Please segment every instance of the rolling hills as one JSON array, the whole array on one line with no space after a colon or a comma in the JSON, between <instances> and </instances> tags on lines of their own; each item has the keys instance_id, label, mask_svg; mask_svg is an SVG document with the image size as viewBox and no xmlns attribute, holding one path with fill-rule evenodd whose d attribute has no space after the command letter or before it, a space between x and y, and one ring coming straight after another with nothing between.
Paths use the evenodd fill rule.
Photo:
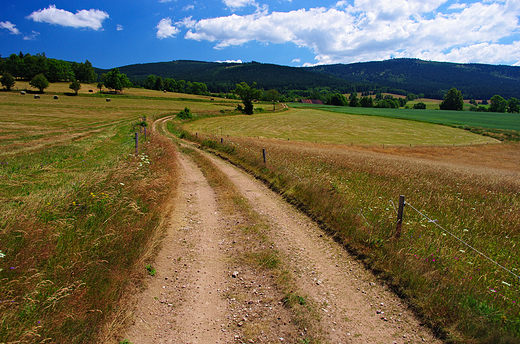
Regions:
<instances>
[{"instance_id":1,"label":"rolling hills","mask_svg":"<svg viewBox=\"0 0 520 344\"><path fill-rule=\"evenodd\" d=\"M325 89L329 91L343 93L372 91L377 92L390 92L404 94L410 93L421 94L429 98L441 99L447 90L454 87L461 91L466 99L489 99L497 93L507 99L513 97L520 98L520 67L479 64L468 64L426 61L415 59L392 59L392 60L347 64L325 65L300 68L254 62L246 63L224 63L182 60L156 63L137 64L119 67L120 71L126 74L134 84L142 85L149 74L179 80L204 82L212 93L228 92L235 88L236 83L244 81L250 84L256 81L257 87L266 90L275 89L282 93L288 93L293 90ZM96 72L100 75L108 70L97 69Z\"/></svg>"}]
</instances>

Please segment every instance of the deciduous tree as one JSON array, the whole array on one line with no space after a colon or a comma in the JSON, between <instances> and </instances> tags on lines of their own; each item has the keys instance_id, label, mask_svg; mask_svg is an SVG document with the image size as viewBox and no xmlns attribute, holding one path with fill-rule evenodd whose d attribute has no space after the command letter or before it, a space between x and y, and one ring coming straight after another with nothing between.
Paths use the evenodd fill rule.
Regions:
<instances>
[{"instance_id":1,"label":"deciduous tree","mask_svg":"<svg viewBox=\"0 0 520 344\"><path fill-rule=\"evenodd\" d=\"M6 91L10 91L10 90L14 85L16 81L15 82L15 78L9 73L7 72L6 71L0 79L1 84L8 90Z\"/></svg>"},{"instance_id":2,"label":"deciduous tree","mask_svg":"<svg viewBox=\"0 0 520 344\"><path fill-rule=\"evenodd\" d=\"M79 89L81 89L81 84L78 80L74 80L70 83L69 88L74 91L77 96Z\"/></svg>"},{"instance_id":3,"label":"deciduous tree","mask_svg":"<svg viewBox=\"0 0 520 344\"><path fill-rule=\"evenodd\" d=\"M105 78L104 83L105 87L116 90L117 91L121 91L125 88L133 87L132 86L132 84L126 75L121 73L120 72L118 68L114 68L109 72L105 74L104 75Z\"/></svg>"},{"instance_id":4,"label":"deciduous tree","mask_svg":"<svg viewBox=\"0 0 520 344\"><path fill-rule=\"evenodd\" d=\"M507 112L510 113L519 113L520 111L520 100L516 98L512 97L514 98L509 99L507 105Z\"/></svg>"},{"instance_id":5,"label":"deciduous tree","mask_svg":"<svg viewBox=\"0 0 520 344\"><path fill-rule=\"evenodd\" d=\"M462 93L455 88L452 88L445 94L444 99L440 104L439 106L441 110L453 110L462 111L464 105Z\"/></svg>"},{"instance_id":6,"label":"deciduous tree","mask_svg":"<svg viewBox=\"0 0 520 344\"><path fill-rule=\"evenodd\" d=\"M262 91L255 88L256 82L250 87L246 82L241 82L240 84L236 84L236 89L232 92L239 96L242 101L244 105L243 113L250 115L253 114L254 109L253 104L253 100L261 98Z\"/></svg>"},{"instance_id":7,"label":"deciduous tree","mask_svg":"<svg viewBox=\"0 0 520 344\"><path fill-rule=\"evenodd\" d=\"M507 102L502 96L498 95L494 95L491 99L490 102L489 111L492 112L498 112L502 113L506 111L507 106Z\"/></svg>"},{"instance_id":8,"label":"deciduous tree","mask_svg":"<svg viewBox=\"0 0 520 344\"><path fill-rule=\"evenodd\" d=\"M41 94L42 92L43 94L43 90L48 87L49 87L49 82L45 77L43 74L38 74L31 80L29 84L33 87L38 88Z\"/></svg>"}]
</instances>

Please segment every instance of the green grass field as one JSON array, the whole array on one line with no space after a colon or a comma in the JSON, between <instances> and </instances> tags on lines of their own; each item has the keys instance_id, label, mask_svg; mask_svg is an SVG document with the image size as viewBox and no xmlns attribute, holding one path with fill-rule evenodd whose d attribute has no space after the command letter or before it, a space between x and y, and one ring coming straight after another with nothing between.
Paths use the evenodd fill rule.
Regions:
<instances>
[{"instance_id":1,"label":"green grass field","mask_svg":"<svg viewBox=\"0 0 520 344\"><path fill-rule=\"evenodd\" d=\"M403 120L397 117L389 118L395 110L402 114L409 110L415 113L420 110L368 109L372 116L361 116L345 112L358 109L345 107L298 107L288 111L277 113L256 114L251 116L214 117L193 122L187 125L188 129L192 131L244 137L258 137L310 142L367 145L460 145L493 143L497 141L488 137L473 134L459 129L411 120ZM365 112L360 109L360 115ZM326 109L331 111L320 110Z\"/></svg>"},{"instance_id":2,"label":"green grass field","mask_svg":"<svg viewBox=\"0 0 520 344\"><path fill-rule=\"evenodd\" d=\"M293 103L288 105L295 108L310 108L338 113L377 116L416 121L453 126L463 126L489 128L520 131L520 114L475 112L465 111L446 111L436 110L392 109L339 107L331 106L313 106Z\"/></svg>"}]
</instances>

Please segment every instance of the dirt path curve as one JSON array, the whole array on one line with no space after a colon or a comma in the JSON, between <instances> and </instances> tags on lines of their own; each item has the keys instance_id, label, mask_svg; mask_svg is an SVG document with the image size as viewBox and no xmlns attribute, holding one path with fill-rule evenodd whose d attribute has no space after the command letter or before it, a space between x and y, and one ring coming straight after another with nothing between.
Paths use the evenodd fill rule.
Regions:
<instances>
[{"instance_id":1,"label":"dirt path curve","mask_svg":"<svg viewBox=\"0 0 520 344\"><path fill-rule=\"evenodd\" d=\"M228 313L228 303L218 294L226 289L226 281L225 270L220 242L222 236L215 194L200 171L193 162L180 155L179 159L182 169L182 180L178 197L175 201L176 207L170 218L170 222L159 254L154 265L158 275L148 280L148 287L140 296L134 312L135 323L129 328L125 336L133 343L223 343L232 342L231 334L222 330L226 325L226 317Z\"/></svg>"},{"instance_id":2,"label":"dirt path curve","mask_svg":"<svg viewBox=\"0 0 520 344\"><path fill-rule=\"evenodd\" d=\"M321 325L328 343L439 343L427 328L423 327L397 296L391 292L341 247L319 229L315 223L310 220L261 183L237 168L217 158L208 155L211 159L239 189L244 197L248 199L256 212L265 217L277 237L272 239L286 258L286 262L296 277L296 283L302 292L310 297L320 305Z\"/></svg>"}]
</instances>

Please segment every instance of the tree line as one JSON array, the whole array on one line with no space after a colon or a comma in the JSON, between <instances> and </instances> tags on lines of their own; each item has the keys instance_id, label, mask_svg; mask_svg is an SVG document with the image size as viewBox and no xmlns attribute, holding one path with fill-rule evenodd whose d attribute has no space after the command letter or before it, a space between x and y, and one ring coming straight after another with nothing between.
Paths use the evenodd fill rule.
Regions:
<instances>
[{"instance_id":1,"label":"tree line","mask_svg":"<svg viewBox=\"0 0 520 344\"><path fill-rule=\"evenodd\" d=\"M495 95L490 99L488 107L484 106L488 104L487 100L482 102L480 106L474 99L470 100L471 107L469 111L488 112L492 112L505 113L506 111L509 113L520 113L520 100L512 96L508 101L499 95ZM441 110L453 110L460 111L464 110L464 104L462 92L452 87L444 96L444 99L439 106Z\"/></svg>"},{"instance_id":2,"label":"tree line","mask_svg":"<svg viewBox=\"0 0 520 344\"><path fill-rule=\"evenodd\" d=\"M11 54L8 58L4 59L0 58L0 74L4 75L7 73L11 75L16 79L31 81L36 76L42 74L49 82L70 81L77 80L84 83L91 83L96 81L98 77L91 63L87 60L83 63L71 62L55 59L47 58L44 53L33 55L20 53L18 54Z\"/></svg>"}]
</instances>

